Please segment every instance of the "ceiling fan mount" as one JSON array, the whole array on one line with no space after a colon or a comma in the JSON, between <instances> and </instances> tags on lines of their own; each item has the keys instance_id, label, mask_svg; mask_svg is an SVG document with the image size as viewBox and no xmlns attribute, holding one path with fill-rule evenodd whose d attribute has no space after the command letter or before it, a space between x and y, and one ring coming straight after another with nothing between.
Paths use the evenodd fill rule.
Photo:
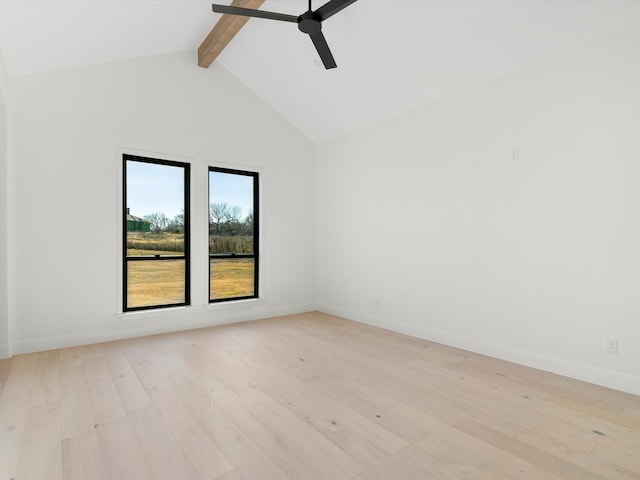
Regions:
<instances>
[{"instance_id":1,"label":"ceiling fan mount","mask_svg":"<svg viewBox=\"0 0 640 480\"><path fill-rule=\"evenodd\" d=\"M213 4L212 7L213 12L225 14L284 21L297 24L300 31L309 35L326 69L336 68L337 66L330 49L322 32L322 22L329 18L353 3L358 0L331 0L315 10L312 10L311 0L309 0L309 9L301 15L297 16L233 6Z\"/></svg>"},{"instance_id":2,"label":"ceiling fan mount","mask_svg":"<svg viewBox=\"0 0 640 480\"><path fill-rule=\"evenodd\" d=\"M322 31L322 21L315 17L312 11L307 11L298 17L298 29L302 32L308 34L316 34Z\"/></svg>"}]
</instances>

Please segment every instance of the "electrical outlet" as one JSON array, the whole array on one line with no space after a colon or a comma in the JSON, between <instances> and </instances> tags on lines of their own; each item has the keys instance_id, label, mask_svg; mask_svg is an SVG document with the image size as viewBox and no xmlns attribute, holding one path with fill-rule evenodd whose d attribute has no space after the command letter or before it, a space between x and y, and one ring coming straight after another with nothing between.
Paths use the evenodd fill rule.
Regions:
<instances>
[{"instance_id":1,"label":"electrical outlet","mask_svg":"<svg viewBox=\"0 0 640 480\"><path fill-rule=\"evenodd\" d=\"M618 339L613 337L609 337L605 339L605 351L608 353L618 353Z\"/></svg>"}]
</instances>

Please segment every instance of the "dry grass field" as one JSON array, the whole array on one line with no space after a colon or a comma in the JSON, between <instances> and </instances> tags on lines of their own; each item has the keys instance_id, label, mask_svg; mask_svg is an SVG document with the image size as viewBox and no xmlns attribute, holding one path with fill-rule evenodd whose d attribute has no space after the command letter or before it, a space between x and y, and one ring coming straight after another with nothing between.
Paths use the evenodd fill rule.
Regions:
<instances>
[{"instance_id":1,"label":"dry grass field","mask_svg":"<svg viewBox=\"0 0 640 480\"><path fill-rule=\"evenodd\" d=\"M155 261L133 261L128 263L128 307L133 308L154 305L165 305L184 303L185 265L185 260L159 260Z\"/></svg>"},{"instance_id":2,"label":"dry grass field","mask_svg":"<svg viewBox=\"0 0 640 480\"><path fill-rule=\"evenodd\" d=\"M128 273L128 307L133 308L154 305L164 305L184 303L184 292L185 264L184 260L147 260L129 262ZM211 261L210 298L214 299L249 296L253 295L253 287L254 265L252 259L216 259Z\"/></svg>"},{"instance_id":3,"label":"dry grass field","mask_svg":"<svg viewBox=\"0 0 640 480\"><path fill-rule=\"evenodd\" d=\"M216 259L211 260L210 299L250 296L254 294L254 263L253 259Z\"/></svg>"},{"instance_id":4,"label":"dry grass field","mask_svg":"<svg viewBox=\"0 0 640 480\"><path fill-rule=\"evenodd\" d=\"M163 232L159 233L143 232L127 232L127 239L128 255L144 255L167 254L180 255L184 253L184 233L179 233ZM209 240L210 253L231 253L242 254L253 253L253 238L248 235L226 236L214 235L210 235Z\"/></svg>"},{"instance_id":5,"label":"dry grass field","mask_svg":"<svg viewBox=\"0 0 640 480\"><path fill-rule=\"evenodd\" d=\"M180 255L184 254L184 233L171 233L165 232L161 233L139 232L127 232L127 253L129 256L150 255Z\"/></svg>"},{"instance_id":6,"label":"dry grass field","mask_svg":"<svg viewBox=\"0 0 640 480\"><path fill-rule=\"evenodd\" d=\"M133 308L156 305L167 305L184 303L185 261L180 259L169 259L165 260L138 260L128 262L128 308ZM254 259L241 259L211 259L210 280L210 299L215 300L224 298L245 297L254 295ZM184 234L174 233L129 232L127 238L127 255L131 257L162 255L184 255ZM225 238L213 236L210 239L210 246L214 251L226 252L229 247L233 252L240 253L245 249L252 251L252 244L244 237L233 237Z\"/></svg>"}]
</instances>

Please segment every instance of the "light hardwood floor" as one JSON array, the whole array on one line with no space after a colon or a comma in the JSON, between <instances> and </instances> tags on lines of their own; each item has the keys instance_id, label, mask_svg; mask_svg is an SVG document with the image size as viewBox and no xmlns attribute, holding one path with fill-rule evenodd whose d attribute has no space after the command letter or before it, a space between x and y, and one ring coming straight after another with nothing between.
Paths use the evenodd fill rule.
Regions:
<instances>
[{"instance_id":1,"label":"light hardwood floor","mask_svg":"<svg viewBox=\"0 0 640 480\"><path fill-rule=\"evenodd\" d=\"M640 397L627 394L318 313L310 313L272 319L18 356L0 362L0 480L129 480L159 479L198 480L436 479L640 480Z\"/></svg>"}]
</instances>

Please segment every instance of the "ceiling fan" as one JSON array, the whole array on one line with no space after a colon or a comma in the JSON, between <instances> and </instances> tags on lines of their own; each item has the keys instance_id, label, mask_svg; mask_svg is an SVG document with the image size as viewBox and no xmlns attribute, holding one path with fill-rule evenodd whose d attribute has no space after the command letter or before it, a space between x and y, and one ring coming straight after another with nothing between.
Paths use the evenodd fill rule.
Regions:
<instances>
[{"instance_id":1,"label":"ceiling fan","mask_svg":"<svg viewBox=\"0 0 640 480\"><path fill-rule=\"evenodd\" d=\"M309 0L309 6L307 11L299 16L277 13L240 7L212 4L213 12L225 14L244 16L269 19L297 23L300 31L309 35L326 69L336 68L337 66L330 49L322 32L322 22L358 0L331 0L315 10L312 10L311 0Z\"/></svg>"}]
</instances>

